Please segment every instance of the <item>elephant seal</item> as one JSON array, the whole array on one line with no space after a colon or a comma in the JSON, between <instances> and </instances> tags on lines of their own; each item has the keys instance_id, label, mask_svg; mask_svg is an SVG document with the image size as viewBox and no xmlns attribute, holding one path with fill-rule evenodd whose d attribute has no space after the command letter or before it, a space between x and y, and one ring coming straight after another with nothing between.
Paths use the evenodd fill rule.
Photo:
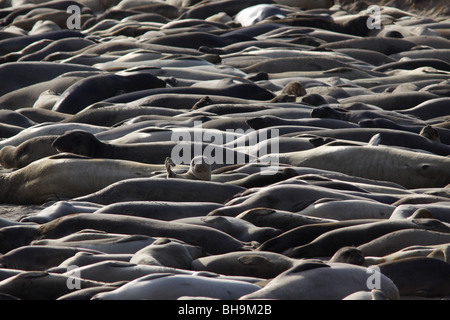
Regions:
<instances>
[{"instance_id":1,"label":"elephant seal","mask_svg":"<svg viewBox=\"0 0 450 320\"><path fill-rule=\"evenodd\" d=\"M172 220L173 222L189 223L211 227L222 231L241 241L246 242L257 241L255 242L261 243L277 235L281 234L281 231L271 227L258 227L247 221L236 217L212 216L207 216L205 217L200 216L196 217L191 217Z\"/></svg>"},{"instance_id":2,"label":"elephant seal","mask_svg":"<svg viewBox=\"0 0 450 320\"><path fill-rule=\"evenodd\" d=\"M29 139L17 146L10 146L8 145L0 149L0 163L3 168L14 168L12 169L22 168L35 161L47 157L54 155L58 153L52 146L53 141L59 137L56 135L52 135L48 136L42 136Z\"/></svg>"},{"instance_id":3,"label":"elephant seal","mask_svg":"<svg viewBox=\"0 0 450 320\"><path fill-rule=\"evenodd\" d=\"M313 202L323 198L331 198L345 200L357 199L362 200L362 197L352 195L323 187L304 184L304 185L287 184L272 185L261 188L253 194L246 195L245 193L241 194L242 199L241 203L227 204L223 207L214 210L207 215L214 215L235 216L247 210L257 207L263 207L294 212L300 211L304 209ZM298 199L298 194L302 194L302 198Z\"/></svg>"},{"instance_id":4,"label":"elephant seal","mask_svg":"<svg viewBox=\"0 0 450 320\"><path fill-rule=\"evenodd\" d=\"M355 247L350 246L346 246L336 251L336 253L329 259L328 263L334 262L338 262L351 264L358 265L362 266L365 265L365 258L361 251L359 250Z\"/></svg>"},{"instance_id":5,"label":"elephant seal","mask_svg":"<svg viewBox=\"0 0 450 320\"><path fill-rule=\"evenodd\" d=\"M443 112L442 107L450 102L450 97L437 97L433 99L428 99L419 103L412 107L407 109L399 110L398 112L403 114L408 115L414 116L424 120L428 120L442 116L446 116L447 114Z\"/></svg>"},{"instance_id":6,"label":"elephant seal","mask_svg":"<svg viewBox=\"0 0 450 320\"><path fill-rule=\"evenodd\" d=\"M310 261L307 260L283 272L266 284L262 289L241 297L239 300L258 299L303 300L340 300L355 292L367 290L368 286L368 279L373 272L364 267L342 263L325 263L314 260ZM396 300L400 298L398 289L393 282L386 276L379 273L380 288L389 299Z\"/></svg>"},{"instance_id":7,"label":"elephant seal","mask_svg":"<svg viewBox=\"0 0 450 320\"><path fill-rule=\"evenodd\" d=\"M423 213L427 213L429 217L434 218L446 223L450 223L450 208L449 203L443 202L436 202L438 203L422 204L402 204L397 206L388 219L406 219L416 217L419 213L423 217Z\"/></svg>"},{"instance_id":8,"label":"elephant seal","mask_svg":"<svg viewBox=\"0 0 450 320\"><path fill-rule=\"evenodd\" d=\"M275 94L268 90L261 87L256 84L246 83L234 83L232 84L228 84L218 88L198 87L181 87L169 88L171 87L152 89L142 90L126 94L122 94L111 98L106 99L103 101L114 103L126 103L133 102L133 104L140 104L145 103L146 99L156 94L170 93L179 94L198 94L210 96L228 96L236 98L264 101L265 100L270 100L274 98Z\"/></svg>"},{"instance_id":9,"label":"elephant seal","mask_svg":"<svg viewBox=\"0 0 450 320\"><path fill-rule=\"evenodd\" d=\"M0 292L6 294L10 295L23 300L54 300L61 296L69 293L73 290L66 284L70 283L73 279L67 276L41 271L25 271L17 275L11 277L0 282ZM81 288L96 287L105 285L105 283L82 279L77 280Z\"/></svg>"},{"instance_id":10,"label":"elephant seal","mask_svg":"<svg viewBox=\"0 0 450 320\"><path fill-rule=\"evenodd\" d=\"M437 220L433 219L419 219L415 220L386 220L341 228L329 231L321 235L309 243L301 246L296 247L285 253L291 257L302 257L307 258L316 257L331 256L339 249L345 246L353 245L355 246L362 245L373 240L395 231L407 229L419 229L433 231L448 232L449 227ZM365 251L358 247L362 252L366 255ZM402 223L391 223L395 221L398 222L402 221Z\"/></svg>"},{"instance_id":11,"label":"elephant seal","mask_svg":"<svg viewBox=\"0 0 450 320\"><path fill-rule=\"evenodd\" d=\"M311 217L339 220L366 219L389 219L396 208L393 206L388 204L384 204L372 201L354 200L330 201L319 201L312 204L303 210L299 212L299 214Z\"/></svg>"},{"instance_id":12,"label":"elephant seal","mask_svg":"<svg viewBox=\"0 0 450 320\"><path fill-rule=\"evenodd\" d=\"M400 296L439 297L450 296L450 268L449 264L441 260L425 257L412 257L390 262L387 262L379 264L380 272L390 278L395 284L399 290Z\"/></svg>"},{"instance_id":13,"label":"elephant seal","mask_svg":"<svg viewBox=\"0 0 450 320\"><path fill-rule=\"evenodd\" d=\"M49 222L56 219L70 214L79 213L86 213L93 212L100 209L103 206L96 204L83 202L67 201L58 201L36 213L30 214L20 219L20 222L27 222L40 223L38 224Z\"/></svg>"},{"instance_id":14,"label":"elephant seal","mask_svg":"<svg viewBox=\"0 0 450 320\"><path fill-rule=\"evenodd\" d=\"M413 229L407 229L399 230L387 233L379 237L360 244L357 248L366 256L384 256L414 245L438 245L448 243L450 236L449 232L433 230L425 229L415 228Z\"/></svg>"},{"instance_id":15,"label":"elephant seal","mask_svg":"<svg viewBox=\"0 0 450 320\"><path fill-rule=\"evenodd\" d=\"M261 207L251 209L247 210L236 216L236 218L244 220L249 222L256 226L261 227L267 227L274 228L280 230L284 232L295 228L304 225L322 223L336 221L332 219L324 219L306 216L292 212Z\"/></svg>"},{"instance_id":16,"label":"elephant seal","mask_svg":"<svg viewBox=\"0 0 450 320\"><path fill-rule=\"evenodd\" d=\"M69 266L75 266L81 267L90 265L101 262L108 261L112 261L127 262L127 264L133 255L134 254L108 254L102 253L98 254L81 251L81 252L77 253L73 256L61 262L61 264L54 268L50 268L48 271L50 272L61 273L61 269L63 273L68 271Z\"/></svg>"},{"instance_id":17,"label":"elephant seal","mask_svg":"<svg viewBox=\"0 0 450 320\"><path fill-rule=\"evenodd\" d=\"M60 246L46 246L35 245L31 246L24 246L10 251L0 257L0 266L3 268L15 269L27 271L44 271L52 267L57 266L65 260L73 256L79 252L85 252L95 254L101 252L93 250Z\"/></svg>"},{"instance_id":18,"label":"elephant seal","mask_svg":"<svg viewBox=\"0 0 450 320\"><path fill-rule=\"evenodd\" d=\"M158 220L154 219L110 214L93 215L93 214L80 213L63 217L45 224L35 226L27 225L5 227L1 229L0 236L5 239L12 234L21 230L21 238L16 240L14 244L12 241L0 243L6 247L9 246L18 245L36 240L40 240L60 238L85 229L89 229L125 235L141 235L151 237L161 237L174 238L204 248L208 253L213 254L223 253L237 250L242 251L248 249L247 244L243 243L223 232L209 227Z\"/></svg>"},{"instance_id":19,"label":"elephant seal","mask_svg":"<svg viewBox=\"0 0 450 320\"><path fill-rule=\"evenodd\" d=\"M274 5L268 4L258 4L260 5L251 6L244 9L237 13L235 17L234 21L238 23L244 27L250 26L262 21L267 18L272 17L284 18L286 17L282 10L278 7Z\"/></svg>"},{"instance_id":20,"label":"elephant seal","mask_svg":"<svg viewBox=\"0 0 450 320\"><path fill-rule=\"evenodd\" d=\"M176 165L170 157L167 157L165 161L165 165L167 173L167 178L174 178L187 179L211 181L211 166L210 161L206 158L202 156L195 156L191 161L188 171L184 173L176 173L172 171L171 167Z\"/></svg>"},{"instance_id":21,"label":"elephant seal","mask_svg":"<svg viewBox=\"0 0 450 320\"><path fill-rule=\"evenodd\" d=\"M94 212L98 214L106 213L111 214L117 214L143 217L166 221L170 221L183 218L191 217L204 216L213 210L223 206L222 204L210 202L194 202L172 201L131 201L127 202L118 202L103 206Z\"/></svg>"},{"instance_id":22,"label":"elephant seal","mask_svg":"<svg viewBox=\"0 0 450 320\"><path fill-rule=\"evenodd\" d=\"M327 221L301 225L297 227L287 230L280 235L268 240L260 245L257 249L259 251L268 251L280 253L286 252L292 248L308 244L321 235L336 229L365 224L379 221L380 220L362 219L354 219L356 220L333 221Z\"/></svg>"},{"instance_id":23,"label":"elephant seal","mask_svg":"<svg viewBox=\"0 0 450 320\"><path fill-rule=\"evenodd\" d=\"M61 274L68 276L72 276L76 277L78 275L85 279L95 281L103 282L111 284L115 284L119 282L123 285L123 282L128 282L150 274L161 273L184 274L192 274L193 271L160 266L139 264L139 265L125 261L105 260L82 266L75 264L74 265L79 267L71 269Z\"/></svg>"},{"instance_id":24,"label":"elephant seal","mask_svg":"<svg viewBox=\"0 0 450 320\"><path fill-rule=\"evenodd\" d=\"M322 9L327 9L333 6L334 2L334 0L321 0L317 1L305 0L275 0L274 2L281 5L297 8L300 8L304 10L317 9L324 8Z\"/></svg>"},{"instance_id":25,"label":"elephant seal","mask_svg":"<svg viewBox=\"0 0 450 320\"><path fill-rule=\"evenodd\" d=\"M50 80L67 72L74 71L99 71L98 69L88 66L65 63L64 64L53 62L45 62L14 62L2 64L0 68L0 74L2 78L8 78L9 80L0 90L0 95L3 95L14 90L22 88L43 81Z\"/></svg>"},{"instance_id":26,"label":"elephant seal","mask_svg":"<svg viewBox=\"0 0 450 320\"><path fill-rule=\"evenodd\" d=\"M257 285L242 281L224 279L219 277L195 275L197 274L190 275L170 274L157 274L145 276L131 281L117 289L112 291L100 293L94 296L92 300L134 300L138 299L155 300L175 300L183 296L196 296L230 300L235 300L242 296L260 289ZM166 289L171 287L171 291Z\"/></svg>"},{"instance_id":27,"label":"elephant seal","mask_svg":"<svg viewBox=\"0 0 450 320\"><path fill-rule=\"evenodd\" d=\"M275 277L282 272L296 265L297 261L294 259L288 258L283 255L277 253L260 251L262 252L233 252L217 255L212 255L198 258L192 261L191 270L202 271L207 271L227 275L236 275L254 277L266 279L274 278Z\"/></svg>"},{"instance_id":28,"label":"elephant seal","mask_svg":"<svg viewBox=\"0 0 450 320\"><path fill-rule=\"evenodd\" d=\"M27 166L13 172L0 175L0 182L1 188L0 197L0 203L31 204L42 204L50 200L70 199L90 194L100 190L114 183L125 179L134 178L145 176L152 176L155 172L163 172L165 165L152 165L122 160L96 159L91 159L78 156L74 157L63 155L44 158L34 162ZM86 183L79 184L80 179Z\"/></svg>"},{"instance_id":29,"label":"elephant seal","mask_svg":"<svg viewBox=\"0 0 450 320\"><path fill-rule=\"evenodd\" d=\"M375 180L390 181L410 189L428 187L445 187L450 181L450 175L446 168L449 161L446 157L381 146L329 146L325 145L311 150L264 156L260 158L262 162L275 156L279 162L296 166L303 166L339 172L350 175ZM333 161L340 158L339 162Z\"/></svg>"},{"instance_id":30,"label":"elephant seal","mask_svg":"<svg viewBox=\"0 0 450 320\"><path fill-rule=\"evenodd\" d=\"M84 300L91 300L93 296L94 296L99 293L104 292L111 291L118 288L123 283L120 282L109 285L105 284L104 286L81 289L74 292L71 292L63 295L57 298L56 300L77 300L75 301Z\"/></svg>"},{"instance_id":31,"label":"elephant seal","mask_svg":"<svg viewBox=\"0 0 450 320\"><path fill-rule=\"evenodd\" d=\"M169 179L161 178L138 178L134 179L129 179L112 184L98 191L72 200L84 201L107 205L117 202L134 201L170 201L213 202L222 204L236 194L245 190L245 188L232 185L226 185L218 182L173 178Z\"/></svg>"},{"instance_id":32,"label":"elephant seal","mask_svg":"<svg viewBox=\"0 0 450 320\"><path fill-rule=\"evenodd\" d=\"M82 130L90 132L94 134L104 131L108 129L108 127L96 126L87 124L77 123L60 123L44 122L22 130L18 134L6 139L0 141L0 149L8 145L17 146L24 142L28 140L39 136L60 135L72 130Z\"/></svg>"},{"instance_id":33,"label":"elephant seal","mask_svg":"<svg viewBox=\"0 0 450 320\"><path fill-rule=\"evenodd\" d=\"M122 75L114 74L100 74L85 78L77 82L65 90L51 110L63 113L75 114L92 104L96 102L104 100L117 95L118 93L122 94L127 92L155 88L162 88L167 85L164 81L149 73L143 72L136 72Z\"/></svg>"},{"instance_id":34,"label":"elephant seal","mask_svg":"<svg viewBox=\"0 0 450 320\"><path fill-rule=\"evenodd\" d=\"M125 135L117 139L109 140L120 134L120 130L130 131L131 124L123 129L119 127L115 134L114 128L101 134L95 135L83 130L77 130L69 131L57 138L51 145L59 152L67 152L94 158L119 159L140 162L150 164L164 164L167 157L179 157L187 166L199 153L211 159L210 164L212 168L220 167L232 157L238 161L248 161L249 156L245 153L222 146L221 141L235 138L239 135L224 133L214 129L206 129L202 130L194 128L178 128L166 129L157 127L153 128L148 127ZM210 137L209 132L213 138L208 140L218 140L211 143L206 142L196 142L197 136ZM136 123L137 127L145 127L145 123ZM207 170L203 177L207 178Z\"/></svg>"},{"instance_id":35,"label":"elephant seal","mask_svg":"<svg viewBox=\"0 0 450 320\"><path fill-rule=\"evenodd\" d=\"M110 233L94 230L82 230L73 234L64 236L57 239L48 239L34 240L31 244L32 246L36 245L49 246L62 246L71 247L94 250L107 254L131 254L153 243L156 239L152 237L144 235L129 235Z\"/></svg>"},{"instance_id":36,"label":"elephant seal","mask_svg":"<svg viewBox=\"0 0 450 320\"><path fill-rule=\"evenodd\" d=\"M190 245L166 238L159 238L150 245L139 250L134 254L130 260L130 263L149 265L156 265L181 269L190 269L192 261L197 258L204 256L206 253L201 247Z\"/></svg>"}]
</instances>

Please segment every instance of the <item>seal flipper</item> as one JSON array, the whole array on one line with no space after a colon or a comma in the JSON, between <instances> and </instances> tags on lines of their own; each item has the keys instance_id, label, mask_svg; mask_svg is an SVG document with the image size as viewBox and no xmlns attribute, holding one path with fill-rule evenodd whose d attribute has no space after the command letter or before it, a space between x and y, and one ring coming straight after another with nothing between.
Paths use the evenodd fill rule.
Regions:
<instances>
[{"instance_id":1,"label":"seal flipper","mask_svg":"<svg viewBox=\"0 0 450 320\"><path fill-rule=\"evenodd\" d=\"M378 146L381 140L381 136L380 133L375 134L372 138L371 138L367 144L369 146Z\"/></svg>"}]
</instances>

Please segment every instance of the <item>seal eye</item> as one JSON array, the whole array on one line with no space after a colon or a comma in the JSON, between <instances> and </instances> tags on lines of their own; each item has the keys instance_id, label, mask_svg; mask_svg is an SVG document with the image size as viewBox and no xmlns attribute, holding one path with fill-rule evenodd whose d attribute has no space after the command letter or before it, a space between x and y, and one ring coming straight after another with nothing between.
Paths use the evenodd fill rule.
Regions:
<instances>
[{"instance_id":1,"label":"seal eye","mask_svg":"<svg viewBox=\"0 0 450 320\"><path fill-rule=\"evenodd\" d=\"M422 167L423 172L424 171L428 170L430 166L427 164L423 164Z\"/></svg>"}]
</instances>

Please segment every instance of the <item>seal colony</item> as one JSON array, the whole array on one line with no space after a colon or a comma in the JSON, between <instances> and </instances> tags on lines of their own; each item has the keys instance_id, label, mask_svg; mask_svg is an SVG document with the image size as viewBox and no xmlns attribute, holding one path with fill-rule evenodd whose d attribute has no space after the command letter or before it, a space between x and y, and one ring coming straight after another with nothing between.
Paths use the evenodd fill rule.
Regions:
<instances>
[{"instance_id":1,"label":"seal colony","mask_svg":"<svg viewBox=\"0 0 450 320\"><path fill-rule=\"evenodd\" d=\"M100 300L105 299L241 299L327 299L342 300L419 299L446 299L450 298L450 14L447 1L413 1L254 0L54 1L11 0L1 2L0 24L0 299Z\"/></svg>"}]
</instances>

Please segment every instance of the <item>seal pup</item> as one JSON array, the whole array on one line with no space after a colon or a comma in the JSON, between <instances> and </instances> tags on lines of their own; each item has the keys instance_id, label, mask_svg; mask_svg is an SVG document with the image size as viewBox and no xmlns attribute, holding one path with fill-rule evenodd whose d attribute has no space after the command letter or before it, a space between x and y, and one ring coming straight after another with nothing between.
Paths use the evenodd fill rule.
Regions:
<instances>
[{"instance_id":1,"label":"seal pup","mask_svg":"<svg viewBox=\"0 0 450 320\"><path fill-rule=\"evenodd\" d=\"M175 164L171 158L167 157L165 161L165 165L167 173L167 178L175 178L186 179L211 181L211 167L210 160L203 156L196 156L191 160L189 168L187 172L183 173L176 173L172 171L171 167L175 166Z\"/></svg>"}]
</instances>

